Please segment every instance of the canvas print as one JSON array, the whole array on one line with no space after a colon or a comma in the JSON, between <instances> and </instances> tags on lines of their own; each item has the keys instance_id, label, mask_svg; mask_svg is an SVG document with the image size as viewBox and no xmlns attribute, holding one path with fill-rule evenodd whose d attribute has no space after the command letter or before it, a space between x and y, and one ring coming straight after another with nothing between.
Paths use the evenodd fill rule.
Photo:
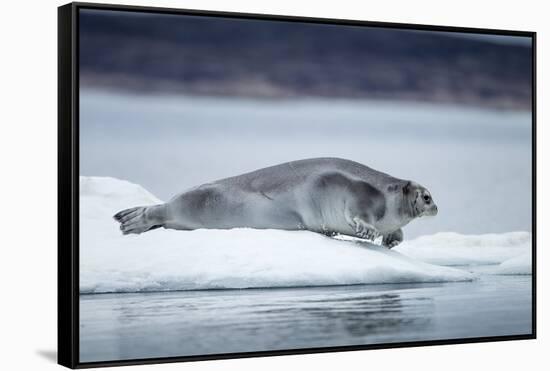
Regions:
<instances>
[{"instance_id":1,"label":"canvas print","mask_svg":"<svg viewBox=\"0 0 550 371\"><path fill-rule=\"evenodd\" d=\"M79 127L79 362L95 362L372 345L532 334L532 214L533 206L532 37L523 36L298 21L82 8L78 12Z\"/></svg>"}]
</instances>

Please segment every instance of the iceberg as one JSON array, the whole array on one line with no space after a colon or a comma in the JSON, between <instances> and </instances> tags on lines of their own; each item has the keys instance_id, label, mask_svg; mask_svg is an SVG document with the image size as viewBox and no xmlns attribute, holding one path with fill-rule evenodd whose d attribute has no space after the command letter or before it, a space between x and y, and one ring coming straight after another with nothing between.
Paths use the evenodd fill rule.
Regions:
<instances>
[{"instance_id":1,"label":"iceberg","mask_svg":"<svg viewBox=\"0 0 550 371\"><path fill-rule=\"evenodd\" d=\"M447 233L423 237L407 242L393 250L373 244L334 239L306 231L259 230L251 229L175 231L160 228L140 235L122 235L116 222L112 217L116 212L129 207L155 204L163 202L140 186L126 181L105 177L81 177L80 178L80 292L84 294L96 293L282 287L365 284L472 281L477 278L477 274L450 265L477 264L495 264L494 274L528 274L525 264L529 265L530 233L509 233L501 235L469 236Z\"/></svg>"}]
</instances>

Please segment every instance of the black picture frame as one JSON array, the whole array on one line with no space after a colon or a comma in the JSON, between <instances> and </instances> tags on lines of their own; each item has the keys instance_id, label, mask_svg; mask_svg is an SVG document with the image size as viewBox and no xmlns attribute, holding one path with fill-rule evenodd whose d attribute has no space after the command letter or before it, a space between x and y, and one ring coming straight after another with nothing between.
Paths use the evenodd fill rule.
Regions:
<instances>
[{"instance_id":1,"label":"black picture frame","mask_svg":"<svg viewBox=\"0 0 550 371\"><path fill-rule=\"evenodd\" d=\"M58 7L58 363L69 368L81 368L222 359L361 350L469 343L532 339L536 339L536 225L536 37L536 32L394 23L257 14L134 6L87 3L72 3ZM157 13L263 20L283 20L289 22L298 22L361 26L468 33L477 33L529 37L532 41L532 219L532 330L530 334L507 336L497 336L439 340L416 341L397 343L344 346L221 354L93 362L80 362L79 357L79 179L79 35L78 12L82 9L150 12Z\"/></svg>"}]
</instances>

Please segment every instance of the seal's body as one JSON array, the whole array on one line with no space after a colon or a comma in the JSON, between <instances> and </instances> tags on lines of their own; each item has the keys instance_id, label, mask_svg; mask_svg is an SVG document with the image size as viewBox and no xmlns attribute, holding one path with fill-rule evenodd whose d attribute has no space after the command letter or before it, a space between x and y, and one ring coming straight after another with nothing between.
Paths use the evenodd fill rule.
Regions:
<instances>
[{"instance_id":1,"label":"seal's body","mask_svg":"<svg viewBox=\"0 0 550 371\"><path fill-rule=\"evenodd\" d=\"M389 247L397 245L403 238L401 228L415 218L425 215L436 215L437 208L428 191L416 183L396 178L349 160L334 158L316 158L285 163L198 186L180 194L167 203L160 205L137 207L121 211L114 218L121 223L121 229L124 234L137 234L160 227L182 230L190 230L202 228L225 229L244 227L262 229L307 230L331 235L338 234L351 235L369 239L383 235L383 244Z\"/></svg>"}]
</instances>

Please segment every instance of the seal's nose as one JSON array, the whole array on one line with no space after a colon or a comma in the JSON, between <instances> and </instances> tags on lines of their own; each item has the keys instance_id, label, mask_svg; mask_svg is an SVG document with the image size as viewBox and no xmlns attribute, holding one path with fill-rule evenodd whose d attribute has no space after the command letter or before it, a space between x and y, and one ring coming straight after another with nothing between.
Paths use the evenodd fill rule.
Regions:
<instances>
[{"instance_id":1,"label":"seal's nose","mask_svg":"<svg viewBox=\"0 0 550 371\"><path fill-rule=\"evenodd\" d=\"M434 203L432 212L434 216L438 214L438 209L436 205Z\"/></svg>"}]
</instances>

